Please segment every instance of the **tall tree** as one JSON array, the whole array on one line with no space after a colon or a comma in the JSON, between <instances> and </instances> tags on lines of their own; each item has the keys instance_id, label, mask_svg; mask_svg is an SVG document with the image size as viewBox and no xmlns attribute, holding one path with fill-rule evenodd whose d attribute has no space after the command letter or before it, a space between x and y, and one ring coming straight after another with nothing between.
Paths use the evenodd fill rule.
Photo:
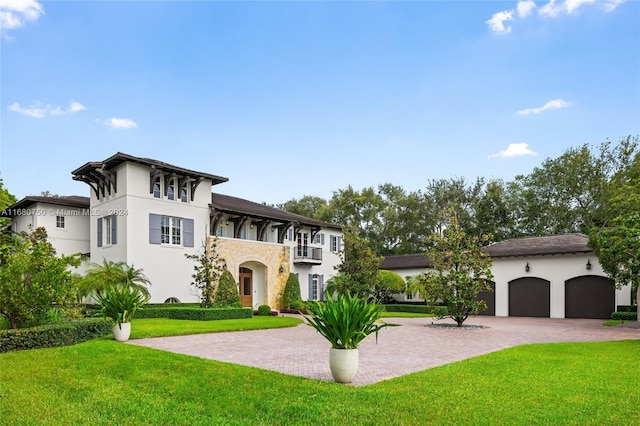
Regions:
<instances>
[{"instance_id":1,"label":"tall tree","mask_svg":"<svg viewBox=\"0 0 640 426\"><path fill-rule=\"evenodd\" d=\"M361 236L359 232L352 228L346 228L343 230L344 236L344 249L340 252L341 264L336 267L339 274L327 282L327 289L330 293L337 292L342 294L347 293L363 298L369 298L372 294L376 285L378 284L378 269L383 258L377 255L371 248L367 240Z\"/></svg>"},{"instance_id":2,"label":"tall tree","mask_svg":"<svg viewBox=\"0 0 640 426\"><path fill-rule=\"evenodd\" d=\"M0 211L4 211L8 207L12 205L17 201L15 196L10 193L4 186L2 179L0 179ZM9 217L4 217L0 216L0 229L4 229L10 224L11 220Z\"/></svg>"},{"instance_id":3,"label":"tall tree","mask_svg":"<svg viewBox=\"0 0 640 426\"><path fill-rule=\"evenodd\" d=\"M481 250L489 236L478 237L468 236L461 230L455 214L451 214L448 226L441 234L437 233L430 236L430 246L426 254L432 265L432 271L410 278L409 283L409 291L417 291L433 306L440 300L447 308L447 314L443 316L455 320L459 328L470 315L475 314L486 308L486 303L477 297L480 291L492 291L488 281L493 279L491 270L492 260L490 256Z\"/></svg>"},{"instance_id":4,"label":"tall tree","mask_svg":"<svg viewBox=\"0 0 640 426\"><path fill-rule=\"evenodd\" d=\"M331 222L333 218L333 212L328 202L323 198L315 196L308 196L306 195L301 198L289 200L282 204L277 206L277 208L292 213L327 222Z\"/></svg>"},{"instance_id":5,"label":"tall tree","mask_svg":"<svg viewBox=\"0 0 640 426\"><path fill-rule=\"evenodd\" d=\"M606 208L609 197L609 179L629 166L639 147L638 138L630 136L622 139L615 145L606 140L595 150L588 144L566 150L560 157L553 159L548 158L527 176L519 175L509 186L508 208L516 213L516 233L520 235L545 235L576 232L588 232L591 227L606 220L607 212Z\"/></svg>"},{"instance_id":6,"label":"tall tree","mask_svg":"<svg viewBox=\"0 0 640 426\"><path fill-rule=\"evenodd\" d=\"M484 191L476 205L472 234L476 236L487 235L492 235L491 242L495 242L510 238L513 234L513 218L506 202L505 185L502 181L492 180L487 183Z\"/></svg>"},{"instance_id":7,"label":"tall tree","mask_svg":"<svg viewBox=\"0 0 640 426\"><path fill-rule=\"evenodd\" d=\"M636 154L634 162L612 179L609 186L608 214L609 218L604 224L592 227L590 234L589 243L594 250L604 271L615 281L617 287L627 284L631 284L636 301L638 300L638 292L640 281L640 154Z\"/></svg>"}]
</instances>

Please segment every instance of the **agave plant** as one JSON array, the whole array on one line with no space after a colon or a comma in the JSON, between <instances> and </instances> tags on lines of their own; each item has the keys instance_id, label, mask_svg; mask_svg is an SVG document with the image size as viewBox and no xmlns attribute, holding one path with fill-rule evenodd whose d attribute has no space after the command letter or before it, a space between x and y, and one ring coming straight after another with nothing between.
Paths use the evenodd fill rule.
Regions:
<instances>
[{"instance_id":1,"label":"agave plant","mask_svg":"<svg viewBox=\"0 0 640 426\"><path fill-rule=\"evenodd\" d=\"M381 322L380 317L383 308L376 303L361 299L348 293L338 294L334 300L327 291L325 295L326 302L316 302L312 301L308 303L311 314L304 316L307 323L313 327L330 342L334 349L357 349L360 342L374 332L377 340L379 330L385 327L397 325Z\"/></svg>"},{"instance_id":2,"label":"agave plant","mask_svg":"<svg viewBox=\"0 0 640 426\"><path fill-rule=\"evenodd\" d=\"M148 299L139 288L117 287L109 287L96 294L96 298L101 306L101 312L104 316L113 320L119 325L123 323L128 323L138 309L148 301Z\"/></svg>"}]
</instances>

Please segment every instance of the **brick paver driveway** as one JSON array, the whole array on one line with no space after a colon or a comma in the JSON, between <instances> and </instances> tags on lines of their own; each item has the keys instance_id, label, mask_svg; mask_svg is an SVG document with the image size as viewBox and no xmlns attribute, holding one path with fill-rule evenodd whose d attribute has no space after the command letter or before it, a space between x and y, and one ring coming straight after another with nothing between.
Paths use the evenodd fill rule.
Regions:
<instances>
[{"instance_id":1,"label":"brick paver driveway","mask_svg":"<svg viewBox=\"0 0 640 426\"><path fill-rule=\"evenodd\" d=\"M465 325L480 325L486 328L466 329L455 329L429 326L433 323L430 318L390 318L385 320L402 326L381 329L377 345L374 336L368 337L360 346L360 364L353 385L364 385L515 346L530 343L607 341L617 340L640 339L640 329L602 326L602 320L495 317L476 316L466 320ZM328 354L330 346L322 336L309 326L301 325L291 328L193 335L132 340L131 344L143 346L210 359L250 366L315 379L332 381L328 363ZM446 319L436 324L452 323Z\"/></svg>"}]
</instances>

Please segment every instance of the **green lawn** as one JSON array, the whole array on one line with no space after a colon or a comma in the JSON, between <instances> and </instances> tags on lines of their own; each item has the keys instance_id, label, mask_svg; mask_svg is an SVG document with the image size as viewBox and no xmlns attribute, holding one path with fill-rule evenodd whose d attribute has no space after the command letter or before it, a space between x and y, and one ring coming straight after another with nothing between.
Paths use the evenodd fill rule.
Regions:
<instances>
[{"instance_id":1,"label":"green lawn","mask_svg":"<svg viewBox=\"0 0 640 426\"><path fill-rule=\"evenodd\" d=\"M630 424L637 422L640 411L640 395L635 391L640 375L637 365L640 341L525 345L359 388L312 380L120 343L104 338L69 347L0 353L0 423L4 425L153 424L164 425L342 425L346 423L375 425L476 424L496 425L567 424L581 425Z\"/></svg>"},{"instance_id":2,"label":"green lawn","mask_svg":"<svg viewBox=\"0 0 640 426\"><path fill-rule=\"evenodd\" d=\"M133 339L149 337L156 337L195 334L230 331L254 330L272 328L278 328L295 326L301 323L301 318L289 317L255 316L249 319L238 319L207 321L189 320L178 320L162 318L146 319L133 319L131 337Z\"/></svg>"}]
</instances>

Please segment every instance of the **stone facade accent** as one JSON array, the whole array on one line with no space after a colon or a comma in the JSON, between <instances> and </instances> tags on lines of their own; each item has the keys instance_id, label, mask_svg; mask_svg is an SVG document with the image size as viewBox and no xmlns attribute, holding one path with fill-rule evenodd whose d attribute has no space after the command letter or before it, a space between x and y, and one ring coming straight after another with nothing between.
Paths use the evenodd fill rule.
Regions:
<instances>
[{"instance_id":1,"label":"stone facade accent","mask_svg":"<svg viewBox=\"0 0 640 426\"><path fill-rule=\"evenodd\" d=\"M248 240L219 237L208 237L207 242L210 246L214 238L218 238L218 252L221 258L225 259L228 269L238 283L239 279L239 270L242 266L252 270L254 274L254 287L258 286L255 293L258 300L254 297L253 305L267 304L274 309L281 309L284 288L290 272L290 248L279 244Z\"/></svg>"}]
</instances>

